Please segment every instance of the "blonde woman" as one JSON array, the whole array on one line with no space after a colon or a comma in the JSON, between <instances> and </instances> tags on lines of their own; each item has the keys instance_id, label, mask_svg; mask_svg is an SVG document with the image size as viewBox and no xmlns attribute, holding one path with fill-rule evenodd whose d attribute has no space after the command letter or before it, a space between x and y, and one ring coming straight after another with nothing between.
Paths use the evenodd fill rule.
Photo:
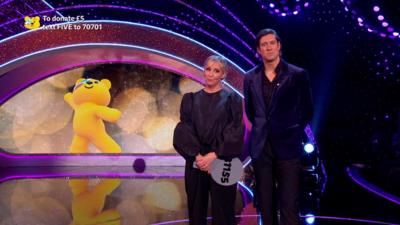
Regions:
<instances>
[{"instance_id":1,"label":"blonde woman","mask_svg":"<svg viewBox=\"0 0 400 225\"><path fill-rule=\"evenodd\" d=\"M222 82L226 75L227 71L227 63L223 57L213 55L207 58L204 64L204 71L205 85L204 89L194 93L188 93L183 96L180 114L180 121L175 129L174 136L174 148L186 159L185 176L185 184L188 202L189 220L189 225L203 225L207 224L207 211L209 195L210 193L211 201L212 224L223 225L230 225L235 224L235 213L234 209L236 194L236 185L226 186L219 185L212 179L210 174L212 162L217 158L224 159L230 159L239 156L242 151L244 130L244 126L242 120L242 101L235 93L224 90Z\"/></svg>"}]
</instances>

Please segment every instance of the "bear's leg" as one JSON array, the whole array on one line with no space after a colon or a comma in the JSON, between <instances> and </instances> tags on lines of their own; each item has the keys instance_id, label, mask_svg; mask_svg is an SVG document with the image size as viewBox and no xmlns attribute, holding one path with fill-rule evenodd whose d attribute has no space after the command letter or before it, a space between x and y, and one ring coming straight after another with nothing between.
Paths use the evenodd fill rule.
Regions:
<instances>
[{"instance_id":1,"label":"bear's leg","mask_svg":"<svg viewBox=\"0 0 400 225\"><path fill-rule=\"evenodd\" d=\"M70 153L87 153L88 151L88 141L87 139L77 135L74 135L72 143L70 149Z\"/></svg>"},{"instance_id":2,"label":"bear's leg","mask_svg":"<svg viewBox=\"0 0 400 225\"><path fill-rule=\"evenodd\" d=\"M97 135L92 139L92 143L103 153L121 153L121 147L106 133L104 132Z\"/></svg>"},{"instance_id":3,"label":"bear's leg","mask_svg":"<svg viewBox=\"0 0 400 225\"><path fill-rule=\"evenodd\" d=\"M103 211L98 215L95 216L93 221L95 221L97 225L98 224L104 223L105 224L120 224L120 221L121 217L119 212L115 209L109 209Z\"/></svg>"}]
</instances>

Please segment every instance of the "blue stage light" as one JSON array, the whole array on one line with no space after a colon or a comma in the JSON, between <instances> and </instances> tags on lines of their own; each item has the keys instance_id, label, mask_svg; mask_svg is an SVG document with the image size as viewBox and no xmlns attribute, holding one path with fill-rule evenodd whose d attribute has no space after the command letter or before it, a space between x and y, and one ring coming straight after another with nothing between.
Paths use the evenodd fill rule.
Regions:
<instances>
[{"instance_id":1,"label":"blue stage light","mask_svg":"<svg viewBox=\"0 0 400 225\"><path fill-rule=\"evenodd\" d=\"M308 153L312 153L315 149L313 145L309 143L308 143L304 145L304 151Z\"/></svg>"},{"instance_id":2,"label":"blue stage light","mask_svg":"<svg viewBox=\"0 0 400 225\"><path fill-rule=\"evenodd\" d=\"M315 218L313 214L307 214L305 215L306 219L305 220L307 224L312 225L310 224L314 224L315 220Z\"/></svg>"}]
</instances>

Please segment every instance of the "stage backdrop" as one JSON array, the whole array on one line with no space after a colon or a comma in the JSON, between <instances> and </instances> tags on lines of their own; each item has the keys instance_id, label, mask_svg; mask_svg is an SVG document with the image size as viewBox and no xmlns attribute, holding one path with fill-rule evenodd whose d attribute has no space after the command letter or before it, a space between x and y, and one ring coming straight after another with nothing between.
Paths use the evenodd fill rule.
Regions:
<instances>
[{"instance_id":1,"label":"stage backdrop","mask_svg":"<svg viewBox=\"0 0 400 225\"><path fill-rule=\"evenodd\" d=\"M77 79L81 77L99 79L109 79L113 85L110 90L112 100L109 106L122 111L122 117L114 124L105 122L107 132L120 144L123 153L175 153L172 143L173 131L179 120L179 109L181 100L184 93L200 90L202 85L188 78L145 65L129 64L103 64L77 68L57 74L34 84L17 94L0 107L0 128L0 148L12 153L68 153L73 134L72 124L73 110L64 100L64 95L72 89ZM91 144L90 153L100 153L96 147Z\"/></svg>"}]
</instances>

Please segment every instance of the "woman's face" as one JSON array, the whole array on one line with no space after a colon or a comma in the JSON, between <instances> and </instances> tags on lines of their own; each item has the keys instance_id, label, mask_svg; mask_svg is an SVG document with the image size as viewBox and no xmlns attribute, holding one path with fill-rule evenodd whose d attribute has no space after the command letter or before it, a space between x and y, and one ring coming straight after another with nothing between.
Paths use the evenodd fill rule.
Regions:
<instances>
[{"instance_id":1,"label":"woman's face","mask_svg":"<svg viewBox=\"0 0 400 225\"><path fill-rule=\"evenodd\" d=\"M225 72L223 68L223 66L220 62L216 61L209 60L206 64L204 68L204 74L205 82L206 86L211 87L213 87L220 84L221 80L224 78Z\"/></svg>"}]
</instances>

